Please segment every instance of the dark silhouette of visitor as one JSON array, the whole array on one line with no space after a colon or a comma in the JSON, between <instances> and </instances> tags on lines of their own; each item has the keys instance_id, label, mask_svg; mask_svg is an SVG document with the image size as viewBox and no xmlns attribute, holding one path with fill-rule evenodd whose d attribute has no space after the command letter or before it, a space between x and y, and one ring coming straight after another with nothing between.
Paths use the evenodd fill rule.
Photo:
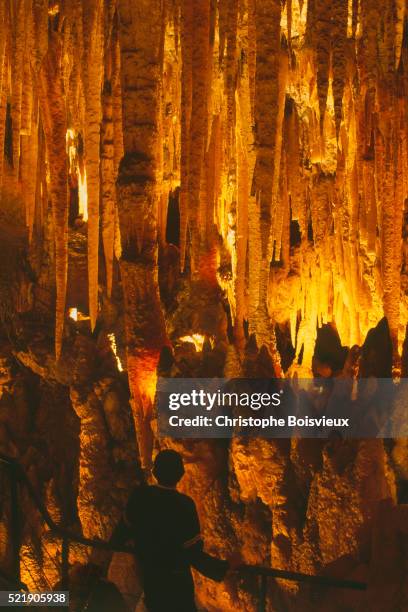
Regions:
<instances>
[{"instance_id":1,"label":"dark silhouette of visitor","mask_svg":"<svg viewBox=\"0 0 408 612\"><path fill-rule=\"evenodd\" d=\"M131 492L123 520L111 540L117 546L132 540L134 544L138 561L143 575L144 597L146 606L149 612L195 612L194 584L191 572L191 566L207 577L220 582L229 569L236 569L241 563L239 554L232 555L229 561L218 559L204 552L204 545L200 530L200 525L195 504L192 498L177 491L176 486L185 473L181 455L173 450L163 450L155 457L153 473L158 485L139 485Z\"/></svg>"}]
</instances>

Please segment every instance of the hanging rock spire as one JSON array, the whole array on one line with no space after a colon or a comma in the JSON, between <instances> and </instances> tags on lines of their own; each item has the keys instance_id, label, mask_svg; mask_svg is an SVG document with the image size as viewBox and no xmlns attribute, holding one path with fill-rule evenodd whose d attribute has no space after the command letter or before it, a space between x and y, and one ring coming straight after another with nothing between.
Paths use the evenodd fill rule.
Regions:
<instances>
[{"instance_id":1,"label":"hanging rock spire","mask_svg":"<svg viewBox=\"0 0 408 612\"><path fill-rule=\"evenodd\" d=\"M66 153L66 138L67 126L66 109L61 72L60 73L61 49L61 43L59 35L55 32L51 38L46 56L43 60L39 75L39 96L40 110L45 137L47 155L50 171L50 194L52 206L55 242L56 296L55 350L57 359L61 355L65 315L65 308L67 281L68 253L68 163Z\"/></svg>"}]
</instances>

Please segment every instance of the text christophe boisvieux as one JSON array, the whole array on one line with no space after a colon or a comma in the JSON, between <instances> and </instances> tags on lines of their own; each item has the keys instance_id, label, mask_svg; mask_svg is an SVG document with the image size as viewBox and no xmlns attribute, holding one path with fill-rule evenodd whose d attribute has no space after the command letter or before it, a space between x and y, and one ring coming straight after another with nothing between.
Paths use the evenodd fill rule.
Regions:
<instances>
[{"instance_id":1,"label":"text christophe boisvieux","mask_svg":"<svg viewBox=\"0 0 408 612\"><path fill-rule=\"evenodd\" d=\"M255 411L269 407L277 407L281 405L283 391L275 393L229 393L218 391L211 393L201 390L194 390L184 393L170 393L168 397L168 406L171 411L177 411L183 407L199 407L209 411L217 407L234 406L247 407ZM289 415L285 418L277 418L272 415L258 419L238 417L232 418L221 414L214 420L210 417L198 415L189 418L174 416L169 417L169 425L174 426L210 426L214 424L218 426L250 426L267 427L276 426L280 427L289 426L323 427L328 426L349 427L349 419L345 418L333 419L323 416L316 418L311 418L307 416L300 418L294 415Z\"/></svg>"}]
</instances>

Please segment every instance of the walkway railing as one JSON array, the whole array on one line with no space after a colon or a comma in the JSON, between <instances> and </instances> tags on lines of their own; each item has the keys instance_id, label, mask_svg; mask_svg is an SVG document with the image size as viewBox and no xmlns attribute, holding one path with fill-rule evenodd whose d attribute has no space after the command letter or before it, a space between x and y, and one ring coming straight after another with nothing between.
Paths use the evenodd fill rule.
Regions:
<instances>
[{"instance_id":1,"label":"walkway railing","mask_svg":"<svg viewBox=\"0 0 408 612\"><path fill-rule=\"evenodd\" d=\"M130 547L117 547L100 540L86 538L73 532L54 522L48 511L24 470L16 459L0 453L0 463L9 473L11 514L10 519L10 532L12 548L12 580L24 590L25 586L21 581L20 554L22 538L21 510L19 497L20 487L25 487L31 499L43 520L51 532L62 540L60 569L61 586L68 591L69 584L69 559L70 543L76 543L89 547L112 552L123 552L134 554L134 549ZM281 579L319 586L364 591L367 587L366 583L356 581L339 579L327 576L311 575L295 572L254 565L245 565L239 570L247 574L259 577L259 585L258 612L266 612L268 579ZM0 569L0 578L2 573Z\"/></svg>"}]
</instances>

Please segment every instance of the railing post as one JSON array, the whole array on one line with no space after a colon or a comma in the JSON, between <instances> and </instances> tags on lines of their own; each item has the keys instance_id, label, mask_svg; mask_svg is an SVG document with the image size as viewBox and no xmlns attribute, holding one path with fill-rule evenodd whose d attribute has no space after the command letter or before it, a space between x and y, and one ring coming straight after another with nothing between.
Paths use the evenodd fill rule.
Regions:
<instances>
[{"instance_id":1,"label":"railing post","mask_svg":"<svg viewBox=\"0 0 408 612\"><path fill-rule=\"evenodd\" d=\"M10 465L9 471L10 479L10 492L11 514L11 522L10 529L12 552L12 567L13 577L17 579L20 583L21 579L20 562L21 534L20 512L19 503L19 482L18 471L15 465Z\"/></svg>"},{"instance_id":2,"label":"railing post","mask_svg":"<svg viewBox=\"0 0 408 612\"><path fill-rule=\"evenodd\" d=\"M61 582L63 590L69 590L69 547L70 543L68 537L63 537L62 541L61 560Z\"/></svg>"},{"instance_id":3,"label":"railing post","mask_svg":"<svg viewBox=\"0 0 408 612\"><path fill-rule=\"evenodd\" d=\"M258 607L258 612L266 612L266 608L267 588L267 575L261 573L260 578L259 600Z\"/></svg>"}]
</instances>

